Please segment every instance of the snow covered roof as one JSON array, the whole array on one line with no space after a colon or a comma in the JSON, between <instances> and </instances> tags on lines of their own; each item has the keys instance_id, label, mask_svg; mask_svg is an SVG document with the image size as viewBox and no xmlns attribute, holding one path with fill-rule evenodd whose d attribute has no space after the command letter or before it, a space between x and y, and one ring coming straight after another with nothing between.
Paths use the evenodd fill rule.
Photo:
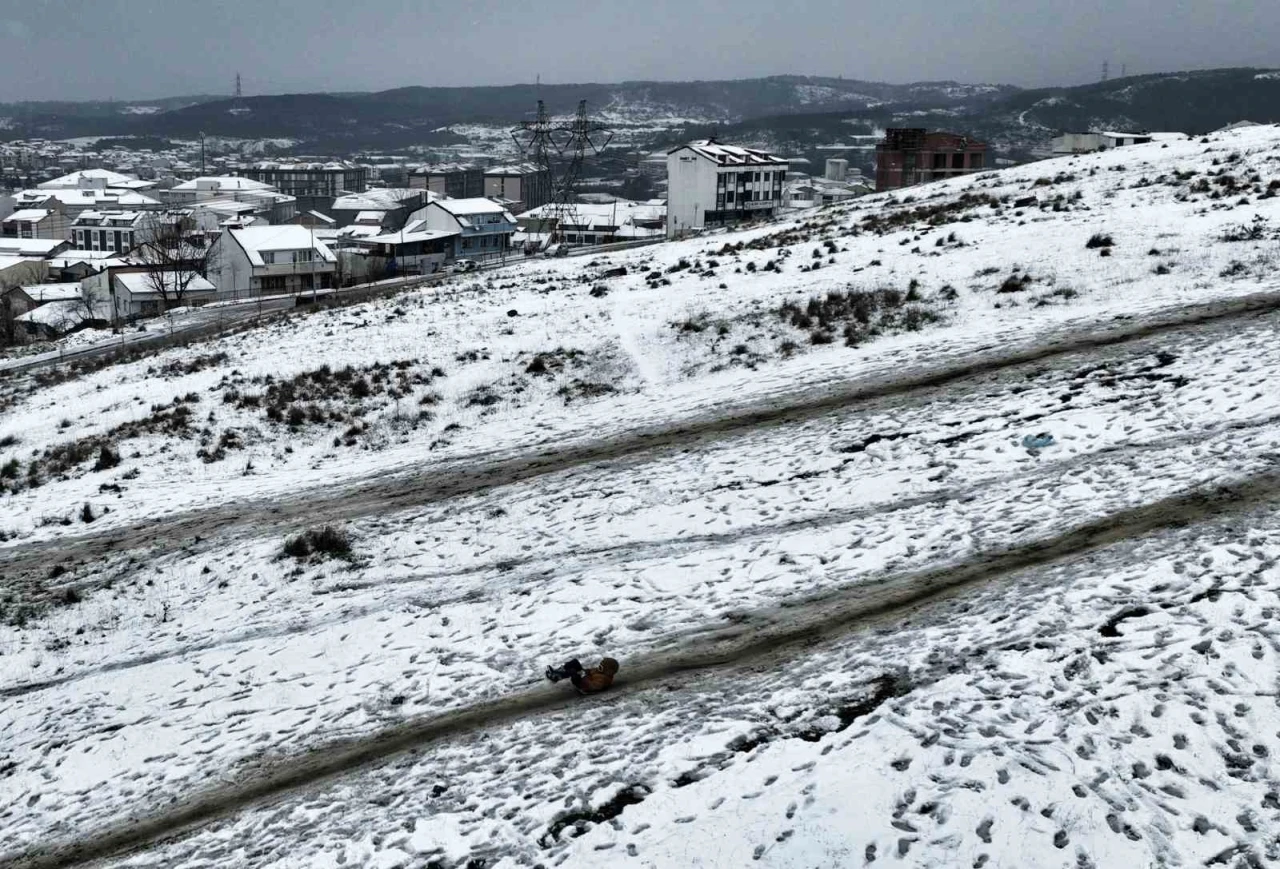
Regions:
<instances>
[{"instance_id":1,"label":"snow covered roof","mask_svg":"<svg viewBox=\"0 0 1280 869\"><path fill-rule=\"evenodd\" d=\"M68 206L79 207L91 207L97 205L115 205L145 207L160 205L158 201L148 196L132 191L116 189L53 189L25 190L15 195L16 203L22 205L44 202L52 198Z\"/></svg>"},{"instance_id":2,"label":"snow covered roof","mask_svg":"<svg viewBox=\"0 0 1280 869\"><path fill-rule=\"evenodd\" d=\"M128 265L128 259L119 258L111 251L80 251L68 253L93 254L89 255L70 256L62 254L47 260L49 267L55 269L64 269L73 267L80 264L84 264L97 271L101 271L105 269ZM103 254L111 255L103 258Z\"/></svg>"},{"instance_id":3,"label":"snow covered roof","mask_svg":"<svg viewBox=\"0 0 1280 869\"><path fill-rule=\"evenodd\" d=\"M718 143L713 139L695 141L671 150L668 155L687 149L720 165L731 166L784 166L788 163L786 159L754 149Z\"/></svg>"},{"instance_id":4,"label":"snow covered roof","mask_svg":"<svg viewBox=\"0 0 1280 869\"><path fill-rule=\"evenodd\" d=\"M69 260L73 262L100 260L107 260L115 258L116 254L112 251L80 249L68 249L57 254L55 260Z\"/></svg>"},{"instance_id":5,"label":"snow covered roof","mask_svg":"<svg viewBox=\"0 0 1280 869\"><path fill-rule=\"evenodd\" d=\"M274 189L270 184L239 176L202 176L176 185L170 189L174 191L207 191L214 192L260 190L269 191Z\"/></svg>"},{"instance_id":6,"label":"snow covered roof","mask_svg":"<svg viewBox=\"0 0 1280 869\"><path fill-rule=\"evenodd\" d=\"M387 212L379 210L367 210L358 212L355 219L356 223L376 223L380 224Z\"/></svg>"},{"instance_id":7,"label":"snow covered roof","mask_svg":"<svg viewBox=\"0 0 1280 869\"><path fill-rule=\"evenodd\" d=\"M145 213L137 211L105 211L87 210L78 215L72 225L76 227L94 226L109 227L130 227L136 225L142 218Z\"/></svg>"},{"instance_id":8,"label":"snow covered roof","mask_svg":"<svg viewBox=\"0 0 1280 869\"><path fill-rule=\"evenodd\" d=\"M118 272L113 275L118 286L122 287L135 296L160 295L150 278L149 273L144 271ZM205 278L195 274L188 273L183 277L190 280L186 288L186 293L191 294L213 293L217 288Z\"/></svg>"},{"instance_id":9,"label":"snow covered roof","mask_svg":"<svg viewBox=\"0 0 1280 869\"><path fill-rule=\"evenodd\" d=\"M17 321L47 326L60 332L70 330L89 318L83 302L78 299L54 300L33 309L15 318ZM107 319L110 314L103 311L94 311L102 319Z\"/></svg>"},{"instance_id":10,"label":"snow covered roof","mask_svg":"<svg viewBox=\"0 0 1280 869\"><path fill-rule=\"evenodd\" d=\"M53 213L53 209L25 209L14 212L4 219L6 221L41 221Z\"/></svg>"},{"instance_id":11,"label":"snow covered roof","mask_svg":"<svg viewBox=\"0 0 1280 869\"><path fill-rule=\"evenodd\" d=\"M487 176L523 176L536 173L542 171L536 165L529 163L523 163L486 169L484 174Z\"/></svg>"},{"instance_id":12,"label":"snow covered roof","mask_svg":"<svg viewBox=\"0 0 1280 869\"><path fill-rule=\"evenodd\" d=\"M403 232L387 233L366 238L367 242L392 245L405 244L457 236L461 233L441 230L433 230L426 228L426 221L419 220L412 222L406 226Z\"/></svg>"},{"instance_id":13,"label":"snow covered roof","mask_svg":"<svg viewBox=\"0 0 1280 869\"><path fill-rule=\"evenodd\" d=\"M504 214L511 220L515 220L504 206L489 199L483 198L470 198L468 199L444 199L436 201L434 205L456 217L461 217L480 214Z\"/></svg>"},{"instance_id":14,"label":"snow covered roof","mask_svg":"<svg viewBox=\"0 0 1280 869\"><path fill-rule=\"evenodd\" d=\"M34 258L10 255L0 256L0 270L4 270L22 263L36 261L32 259Z\"/></svg>"},{"instance_id":15,"label":"snow covered roof","mask_svg":"<svg viewBox=\"0 0 1280 869\"><path fill-rule=\"evenodd\" d=\"M572 206L571 217L566 217L566 223L576 226L602 227L661 221L667 216L667 208L665 204L640 203L624 200L609 203L577 203ZM554 206L544 205L521 214L519 218L540 220L553 216Z\"/></svg>"},{"instance_id":16,"label":"snow covered roof","mask_svg":"<svg viewBox=\"0 0 1280 869\"><path fill-rule=\"evenodd\" d=\"M154 186L154 182L143 181L135 177L103 169L88 169L77 171L39 184L38 188L46 190L61 189L76 189L85 184L104 185L108 188L129 189L146 189Z\"/></svg>"},{"instance_id":17,"label":"snow covered roof","mask_svg":"<svg viewBox=\"0 0 1280 869\"><path fill-rule=\"evenodd\" d=\"M252 265L257 266L266 265L261 254L265 251L302 250L314 249L323 261L332 262L336 259L331 250L321 241L315 238L307 227L296 225L278 225L276 226L257 226L240 229L232 229L228 232L245 251Z\"/></svg>"},{"instance_id":18,"label":"snow covered roof","mask_svg":"<svg viewBox=\"0 0 1280 869\"><path fill-rule=\"evenodd\" d=\"M352 170L362 168L353 163L342 161L316 162L296 162L262 161L252 164L250 168L257 170L292 171L319 171Z\"/></svg>"},{"instance_id":19,"label":"snow covered roof","mask_svg":"<svg viewBox=\"0 0 1280 869\"><path fill-rule=\"evenodd\" d=\"M308 210L305 214L309 215L327 224L331 225L336 223L335 219L329 216L314 210Z\"/></svg>"},{"instance_id":20,"label":"snow covered roof","mask_svg":"<svg viewBox=\"0 0 1280 869\"><path fill-rule=\"evenodd\" d=\"M33 300L41 303L57 301L73 300L81 298L81 286L79 282L70 282L68 283L38 284L21 287L22 291Z\"/></svg>"},{"instance_id":21,"label":"snow covered roof","mask_svg":"<svg viewBox=\"0 0 1280 869\"><path fill-rule=\"evenodd\" d=\"M56 249L66 244L66 240L58 239L28 238L20 238L2 237L0 241L0 254L7 254L23 256L34 256L47 257Z\"/></svg>"},{"instance_id":22,"label":"snow covered roof","mask_svg":"<svg viewBox=\"0 0 1280 869\"><path fill-rule=\"evenodd\" d=\"M336 198L332 207L336 210L377 211L393 210L402 206L406 200L421 199L425 191L420 189L400 188L374 188L361 193L349 194Z\"/></svg>"}]
</instances>

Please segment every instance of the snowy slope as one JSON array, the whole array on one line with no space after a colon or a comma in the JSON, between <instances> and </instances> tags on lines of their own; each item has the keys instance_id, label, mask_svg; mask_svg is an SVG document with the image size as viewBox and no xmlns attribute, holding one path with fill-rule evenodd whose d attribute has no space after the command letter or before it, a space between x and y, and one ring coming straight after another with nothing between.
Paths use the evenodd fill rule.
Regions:
<instances>
[{"instance_id":1,"label":"snowy slope","mask_svg":"<svg viewBox=\"0 0 1280 869\"><path fill-rule=\"evenodd\" d=\"M718 418L734 406L787 402L861 379L897 377L1114 321L1129 329L1172 307L1272 291L1274 200L1258 197L1280 173L1280 130L1264 129L1015 169L805 215L789 223L602 258L521 266L489 281L304 317L39 389L3 411L0 434L25 463L32 445L115 433L122 463L96 472L93 454L55 480L5 496L3 554L88 531L164 530L176 513L211 509L214 527L156 557L69 565L46 583L64 604L20 617L12 599L0 635L0 854L46 845L194 796L339 737L356 740L476 702L557 695L537 682L549 658L610 652L641 677L616 694L428 744L416 753L246 810L232 819L130 858L129 865L525 865L858 865L899 855L911 865L1169 865L1267 855L1279 810L1268 759L1278 750L1270 602L1277 590L1274 464L1280 437L1273 313L1226 317L869 400L815 406L792 417L683 439L432 503L378 500L376 488L547 447L594 443L634 429ZM904 332L898 307L880 335L822 343L772 311L823 293L911 287L942 321ZM364 371L369 393L325 380L330 397L294 401L357 418L290 424L238 399L302 372L403 361L402 369ZM354 562L279 559L283 534L336 514L354 538ZM940 588L969 571L972 587L875 620L858 608L908 589ZM173 420L173 396L192 409L187 425L121 439L120 425ZM910 210L934 206L944 224L873 230ZM233 428L241 444L209 464L196 457L207 427L206 454ZM723 664L665 676L669 662L710 656ZM1220 498L1180 498L1188 489L1233 484ZM1034 192L1068 210L1011 206ZM1052 432L1054 446L1028 451L1024 435ZM1002 551L1035 548L997 571ZM1095 233L1112 236L1112 248L1085 247ZM797 623L819 644L794 643Z\"/></svg>"}]
</instances>

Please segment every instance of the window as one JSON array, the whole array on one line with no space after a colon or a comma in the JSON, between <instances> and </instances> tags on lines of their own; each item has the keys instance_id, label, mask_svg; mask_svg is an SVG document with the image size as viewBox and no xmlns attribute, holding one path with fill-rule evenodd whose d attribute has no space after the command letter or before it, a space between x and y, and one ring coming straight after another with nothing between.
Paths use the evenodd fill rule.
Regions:
<instances>
[{"instance_id":1,"label":"window","mask_svg":"<svg viewBox=\"0 0 1280 869\"><path fill-rule=\"evenodd\" d=\"M932 168L936 170L941 169L945 169L947 165L947 155L938 153L933 155L932 160Z\"/></svg>"},{"instance_id":2,"label":"window","mask_svg":"<svg viewBox=\"0 0 1280 869\"><path fill-rule=\"evenodd\" d=\"M964 162L965 158L963 153L957 153L952 155L951 166L952 169L964 169Z\"/></svg>"},{"instance_id":3,"label":"window","mask_svg":"<svg viewBox=\"0 0 1280 869\"><path fill-rule=\"evenodd\" d=\"M297 263L307 263L312 261L313 257L313 251L309 249L304 250L298 250L292 251L292 262Z\"/></svg>"},{"instance_id":4,"label":"window","mask_svg":"<svg viewBox=\"0 0 1280 869\"><path fill-rule=\"evenodd\" d=\"M731 189L727 191L725 199L728 203L732 204L735 200L735 191Z\"/></svg>"},{"instance_id":5,"label":"window","mask_svg":"<svg viewBox=\"0 0 1280 869\"><path fill-rule=\"evenodd\" d=\"M265 265L270 265L275 263L275 251L264 251L260 254Z\"/></svg>"},{"instance_id":6,"label":"window","mask_svg":"<svg viewBox=\"0 0 1280 869\"><path fill-rule=\"evenodd\" d=\"M972 169L982 169L984 162L984 154L980 153L971 153L969 156L969 167Z\"/></svg>"}]
</instances>

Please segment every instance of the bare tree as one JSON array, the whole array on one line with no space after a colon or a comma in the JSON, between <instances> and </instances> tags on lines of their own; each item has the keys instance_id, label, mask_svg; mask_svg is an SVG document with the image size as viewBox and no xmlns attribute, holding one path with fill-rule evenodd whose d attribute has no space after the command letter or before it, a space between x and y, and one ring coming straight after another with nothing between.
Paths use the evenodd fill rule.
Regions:
<instances>
[{"instance_id":1,"label":"bare tree","mask_svg":"<svg viewBox=\"0 0 1280 869\"><path fill-rule=\"evenodd\" d=\"M146 281L149 287L159 295L164 309L183 306L187 292L197 277L207 277L209 272L216 268L216 255L214 247L203 234L195 230L194 224L188 214L167 212L150 212L144 220L140 235L144 239L131 254L132 258L147 266Z\"/></svg>"},{"instance_id":2,"label":"bare tree","mask_svg":"<svg viewBox=\"0 0 1280 869\"><path fill-rule=\"evenodd\" d=\"M18 332L16 319L19 315L10 292L11 287L0 284L0 345L9 346L18 343Z\"/></svg>"}]
</instances>

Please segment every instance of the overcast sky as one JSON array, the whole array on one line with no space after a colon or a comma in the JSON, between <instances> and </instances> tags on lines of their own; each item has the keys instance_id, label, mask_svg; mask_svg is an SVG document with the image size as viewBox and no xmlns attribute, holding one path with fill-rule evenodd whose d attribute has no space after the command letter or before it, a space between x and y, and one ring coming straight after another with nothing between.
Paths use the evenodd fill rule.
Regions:
<instances>
[{"instance_id":1,"label":"overcast sky","mask_svg":"<svg viewBox=\"0 0 1280 869\"><path fill-rule=\"evenodd\" d=\"M1125 64L1130 74L1222 66L1280 66L1280 3L1275 0L848 0L256 0L0 0L0 102L43 99L130 99L232 91L237 70L243 76L245 94L381 89L409 85L474 85L542 81L554 83L737 78L793 73L901 82L942 79L1038 86L1096 81L1106 59L1115 76Z\"/></svg>"}]
</instances>

